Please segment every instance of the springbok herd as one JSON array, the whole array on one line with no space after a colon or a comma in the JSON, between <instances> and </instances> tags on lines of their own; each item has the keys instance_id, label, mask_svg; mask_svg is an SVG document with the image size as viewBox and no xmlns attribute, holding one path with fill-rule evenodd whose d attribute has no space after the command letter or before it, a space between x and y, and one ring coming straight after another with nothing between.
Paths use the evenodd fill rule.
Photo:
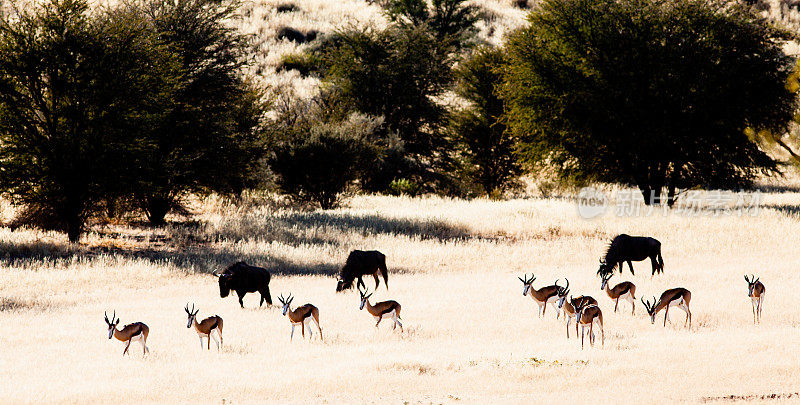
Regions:
<instances>
[{"instance_id":1,"label":"springbok herd","mask_svg":"<svg viewBox=\"0 0 800 405\"><path fill-rule=\"evenodd\" d=\"M596 299L588 295L570 296L569 280L561 287L557 279L554 284L537 289L532 285L536 278L533 274L529 276L518 277L523 284L523 296L530 296L537 305L539 318L544 317L548 303L554 307L557 320L563 314L566 324L566 333L568 339L571 321L575 317L575 332L577 337L579 325L581 332L581 348L584 347L585 330L588 326L589 343L594 346L595 336L593 329L596 324L600 328L601 344L604 345L603 314ZM690 308L692 293L685 288L678 287L665 290L657 300L654 295L652 302L641 299L653 325L659 311L664 310L664 327L669 319L669 307L678 307L686 313L685 327L691 328L692 314ZM282 308L282 315L288 317L291 327L290 342L293 338L296 325L300 327L303 338L308 328L309 338L313 338L312 323L317 330L321 341L323 337L318 308L310 303L292 309L293 296L289 294L285 299L282 294L279 298ZM146 344L150 328L142 322L131 323L118 330L119 320L114 312L110 320L105 313L105 321L108 327L108 339L115 338L125 345L123 355L127 354L132 342L137 341L142 345L143 356L150 351ZM402 334L403 328L400 315L402 305L392 300L372 304L368 301L373 294L364 289L359 276L358 290L360 297L360 310L366 309L376 322L375 328L385 319L391 320L393 331L399 325ZM210 339L214 340L219 351L222 344L223 319L216 314L197 322L198 309L187 304L184 310L188 316L187 328L194 327L203 349L203 339L206 338L206 348L210 351ZM636 296L636 287L631 281L624 281L611 288L609 282L615 269L605 267L605 261L601 261L601 288L614 303L614 312L617 312L620 299L631 304L631 314L635 316ZM758 277L745 275L744 278L748 285L748 295L751 299L754 323L759 324L766 287ZM364 270L370 273L374 271L377 289L379 268L371 265ZM660 263L654 259L654 275ZM341 291L342 281L340 277L336 291ZM267 286L266 291L266 300L271 303ZM220 279L221 289L226 281L224 277ZM629 259L637 262L647 257ZM239 292L240 301L246 291ZM227 296L227 291L223 291L221 297ZM256 287L246 292L256 292ZM663 271L663 260L659 267ZM618 266L622 274L622 263ZM633 268L628 260L632 274Z\"/></svg>"}]
</instances>

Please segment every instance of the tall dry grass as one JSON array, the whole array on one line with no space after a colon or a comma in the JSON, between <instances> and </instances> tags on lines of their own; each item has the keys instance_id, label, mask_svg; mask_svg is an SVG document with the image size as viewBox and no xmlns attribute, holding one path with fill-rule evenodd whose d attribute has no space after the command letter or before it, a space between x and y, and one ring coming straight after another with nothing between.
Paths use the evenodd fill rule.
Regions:
<instances>
[{"instance_id":1,"label":"tall dry grass","mask_svg":"<svg viewBox=\"0 0 800 405\"><path fill-rule=\"evenodd\" d=\"M251 195L236 205L216 197L195 201L196 220L156 229L98 225L80 246L69 246L62 234L0 228L0 392L7 403L76 402L318 402L505 402L575 400L581 402L697 402L725 397L760 399L765 395L788 395L800 391L800 310L797 304L800 191L791 184L766 187L757 216L713 215L707 206L699 217L671 213L633 218L609 214L590 220L579 218L573 196L530 197L504 201L362 196L349 199L344 207L329 211L297 209L268 195ZM626 303L614 314L612 301L599 290L597 260L611 236L621 232L654 236L662 241L666 273L651 278L647 262L636 263L636 277L627 272L611 281L632 280L639 296L648 297L680 285L692 290L693 329L682 329L682 312L673 313L671 326L651 325L640 304L634 317ZM298 305L309 301L319 307L325 341L289 340L290 325L277 307L257 308L257 295L247 295L243 311L234 298L220 299L212 271L240 258L273 270L272 297L292 292ZM598 298L605 317L605 345L582 350L574 335L567 341L564 323L550 310L541 320L516 277L534 271L537 287L568 277L574 294L588 293ZM359 308L356 292L336 294L333 274L352 248L378 249L387 254L390 290L379 288L374 299L395 299L402 304L405 333L391 332L388 323L376 332L372 318ZM130 357L121 357L122 345L108 339L101 313L115 309L123 323L141 321L149 324L151 354L143 358L136 345ZM216 312L225 319L223 351L201 351L195 332L185 328L184 304L194 302L204 317ZM757 273L767 288L762 324L754 327L743 273Z\"/></svg>"}]
</instances>

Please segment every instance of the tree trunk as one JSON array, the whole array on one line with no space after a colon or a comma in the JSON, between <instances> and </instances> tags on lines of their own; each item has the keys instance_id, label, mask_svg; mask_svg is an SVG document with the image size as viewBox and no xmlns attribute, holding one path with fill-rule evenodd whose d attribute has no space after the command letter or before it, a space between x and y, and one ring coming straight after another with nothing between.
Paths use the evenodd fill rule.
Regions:
<instances>
[{"instance_id":1,"label":"tree trunk","mask_svg":"<svg viewBox=\"0 0 800 405\"><path fill-rule=\"evenodd\" d=\"M667 203L670 208L672 208L677 200L676 195L676 187L672 184L668 186L668 199Z\"/></svg>"},{"instance_id":2,"label":"tree trunk","mask_svg":"<svg viewBox=\"0 0 800 405\"><path fill-rule=\"evenodd\" d=\"M77 243L80 238L83 225L83 222L79 215L71 215L67 222L67 231L69 242L73 243Z\"/></svg>"},{"instance_id":3,"label":"tree trunk","mask_svg":"<svg viewBox=\"0 0 800 405\"><path fill-rule=\"evenodd\" d=\"M148 219L151 225L156 226L160 226L166 224L165 217L168 214L172 207L172 202L170 198L159 196L148 196L146 199L146 206L145 208Z\"/></svg>"}]
</instances>

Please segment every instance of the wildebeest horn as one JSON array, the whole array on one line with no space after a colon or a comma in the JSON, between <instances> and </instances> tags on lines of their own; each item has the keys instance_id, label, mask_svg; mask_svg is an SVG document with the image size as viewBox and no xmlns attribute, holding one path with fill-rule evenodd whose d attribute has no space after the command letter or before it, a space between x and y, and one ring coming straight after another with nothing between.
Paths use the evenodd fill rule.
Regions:
<instances>
[{"instance_id":1,"label":"wildebeest horn","mask_svg":"<svg viewBox=\"0 0 800 405\"><path fill-rule=\"evenodd\" d=\"M217 271L213 271L215 272L212 272L212 276L213 275L217 277L220 277L221 276Z\"/></svg>"}]
</instances>

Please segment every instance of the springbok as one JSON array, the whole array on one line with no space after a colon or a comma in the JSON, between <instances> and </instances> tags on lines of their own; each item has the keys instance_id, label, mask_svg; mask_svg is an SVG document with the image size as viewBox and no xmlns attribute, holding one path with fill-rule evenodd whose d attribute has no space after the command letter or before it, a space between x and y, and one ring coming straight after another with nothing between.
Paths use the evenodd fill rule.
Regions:
<instances>
[{"instance_id":1,"label":"springbok","mask_svg":"<svg viewBox=\"0 0 800 405\"><path fill-rule=\"evenodd\" d=\"M196 320L199 309L195 309L194 304L192 304L192 309L190 310L187 303L185 310L188 316L187 328L194 327L200 339L201 349L202 349L203 338L207 338L207 347L210 351L210 340L214 339L219 351L223 340L222 336L223 322L222 318L217 315L212 316L205 319L199 323ZM213 336L215 331L220 340Z\"/></svg>"},{"instance_id":2,"label":"springbok","mask_svg":"<svg viewBox=\"0 0 800 405\"><path fill-rule=\"evenodd\" d=\"M377 320L375 327L377 328L382 319L392 319L394 323L392 327L393 331L398 324L401 328L401 332L403 332L403 326L400 320L401 305L397 302L392 300L380 302L376 303L374 306L369 303L369 299L373 293L367 294L366 290L362 290L360 286L358 286L359 293L361 298L360 309L362 311L366 305L367 311Z\"/></svg>"},{"instance_id":3,"label":"springbok","mask_svg":"<svg viewBox=\"0 0 800 405\"><path fill-rule=\"evenodd\" d=\"M138 341L143 346L143 355L149 353L149 349L146 345L146 341L149 334L149 327L145 324L140 322L136 322L126 325L120 330L116 329L120 321L116 316L114 312L110 321L109 320L106 312L104 312L105 320L108 327L109 339L113 337L125 344L123 355L127 354L130 346L133 341Z\"/></svg>"},{"instance_id":4,"label":"springbok","mask_svg":"<svg viewBox=\"0 0 800 405\"><path fill-rule=\"evenodd\" d=\"M287 298L279 297L279 300L283 306L282 314L288 317L291 323L292 329L290 337L290 341L292 340L295 326L300 325L302 336L305 337L304 333L306 326L311 324L313 322L319 331L321 341L323 338L322 331L319 322L319 312L318 308L311 304L306 304L293 310L289 308L294 298L291 294ZM310 338L313 338L313 332L309 325Z\"/></svg>"},{"instance_id":5,"label":"springbok","mask_svg":"<svg viewBox=\"0 0 800 405\"><path fill-rule=\"evenodd\" d=\"M640 299L645 306L647 311L651 318L651 323L654 324L656 315L661 309L665 309L664 327L668 319L668 309L672 306L676 306L682 309L686 314L685 327L688 321L688 327L691 328L691 320L692 316L689 307L691 299L691 292L684 288L675 288L664 291L657 302L653 296L653 303Z\"/></svg>"},{"instance_id":6,"label":"springbok","mask_svg":"<svg viewBox=\"0 0 800 405\"><path fill-rule=\"evenodd\" d=\"M544 287L538 290L534 289L532 286L532 282L537 278L532 274L530 279L527 278L527 274L525 273L524 278L517 278L524 284L523 296L530 295L533 300L538 304L539 308L538 313L540 317L544 315L546 310L546 307L548 303L556 307L555 303L558 296L558 292L561 287L557 285L558 279L554 285Z\"/></svg>"},{"instance_id":7,"label":"springbok","mask_svg":"<svg viewBox=\"0 0 800 405\"><path fill-rule=\"evenodd\" d=\"M613 274L613 272L600 276L602 277L601 290L605 290L608 296L615 301L614 313L618 312L617 311L619 300L623 299L632 304L632 315L635 315L635 294L636 288L634 284L628 281L624 281L609 289L609 281Z\"/></svg>"},{"instance_id":8,"label":"springbok","mask_svg":"<svg viewBox=\"0 0 800 405\"><path fill-rule=\"evenodd\" d=\"M595 323L599 325L601 333L601 342L603 347L604 345L603 317L602 312L596 303L590 303L586 300L579 304L576 300L572 300L571 304L576 308L576 326L581 325L581 348L584 349L584 331L587 325L589 328L590 345L594 346L595 337L593 330Z\"/></svg>"},{"instance_id":9,"label":"springbok","mask_svg":"<svg viewBox=\"0 0 800 405\"><path fill-rule=\"evenodd\" d=\"M748 295L751 299L753 309L754 323L759 323L762 309L762 305L765 293L765 286L760 282L760 278L757 278L752 274L749 279L746 274L744 277L748 284Z\"/></svg>"},{"instance_id":10,"label":"springbok","mask_svg":"<svg viewBox=\"0 0 800 405\"><path fill-rule=\"evenodd\" d=\"M575 301L579 306L585 302L592 304L597 305L597 301L591 296L581 296L567 300L567 296L569 292L569 287L564 287L559 290L557 302L557 306L564 313L566 320L566 328L567 338L569 338L569 327L572 319L576 317L576 312L575 308L570 301ZM576 337L578 332L578 326L576 322ZM567 279L567 286L569 284Z\"/></svg>"}]
</instances>

